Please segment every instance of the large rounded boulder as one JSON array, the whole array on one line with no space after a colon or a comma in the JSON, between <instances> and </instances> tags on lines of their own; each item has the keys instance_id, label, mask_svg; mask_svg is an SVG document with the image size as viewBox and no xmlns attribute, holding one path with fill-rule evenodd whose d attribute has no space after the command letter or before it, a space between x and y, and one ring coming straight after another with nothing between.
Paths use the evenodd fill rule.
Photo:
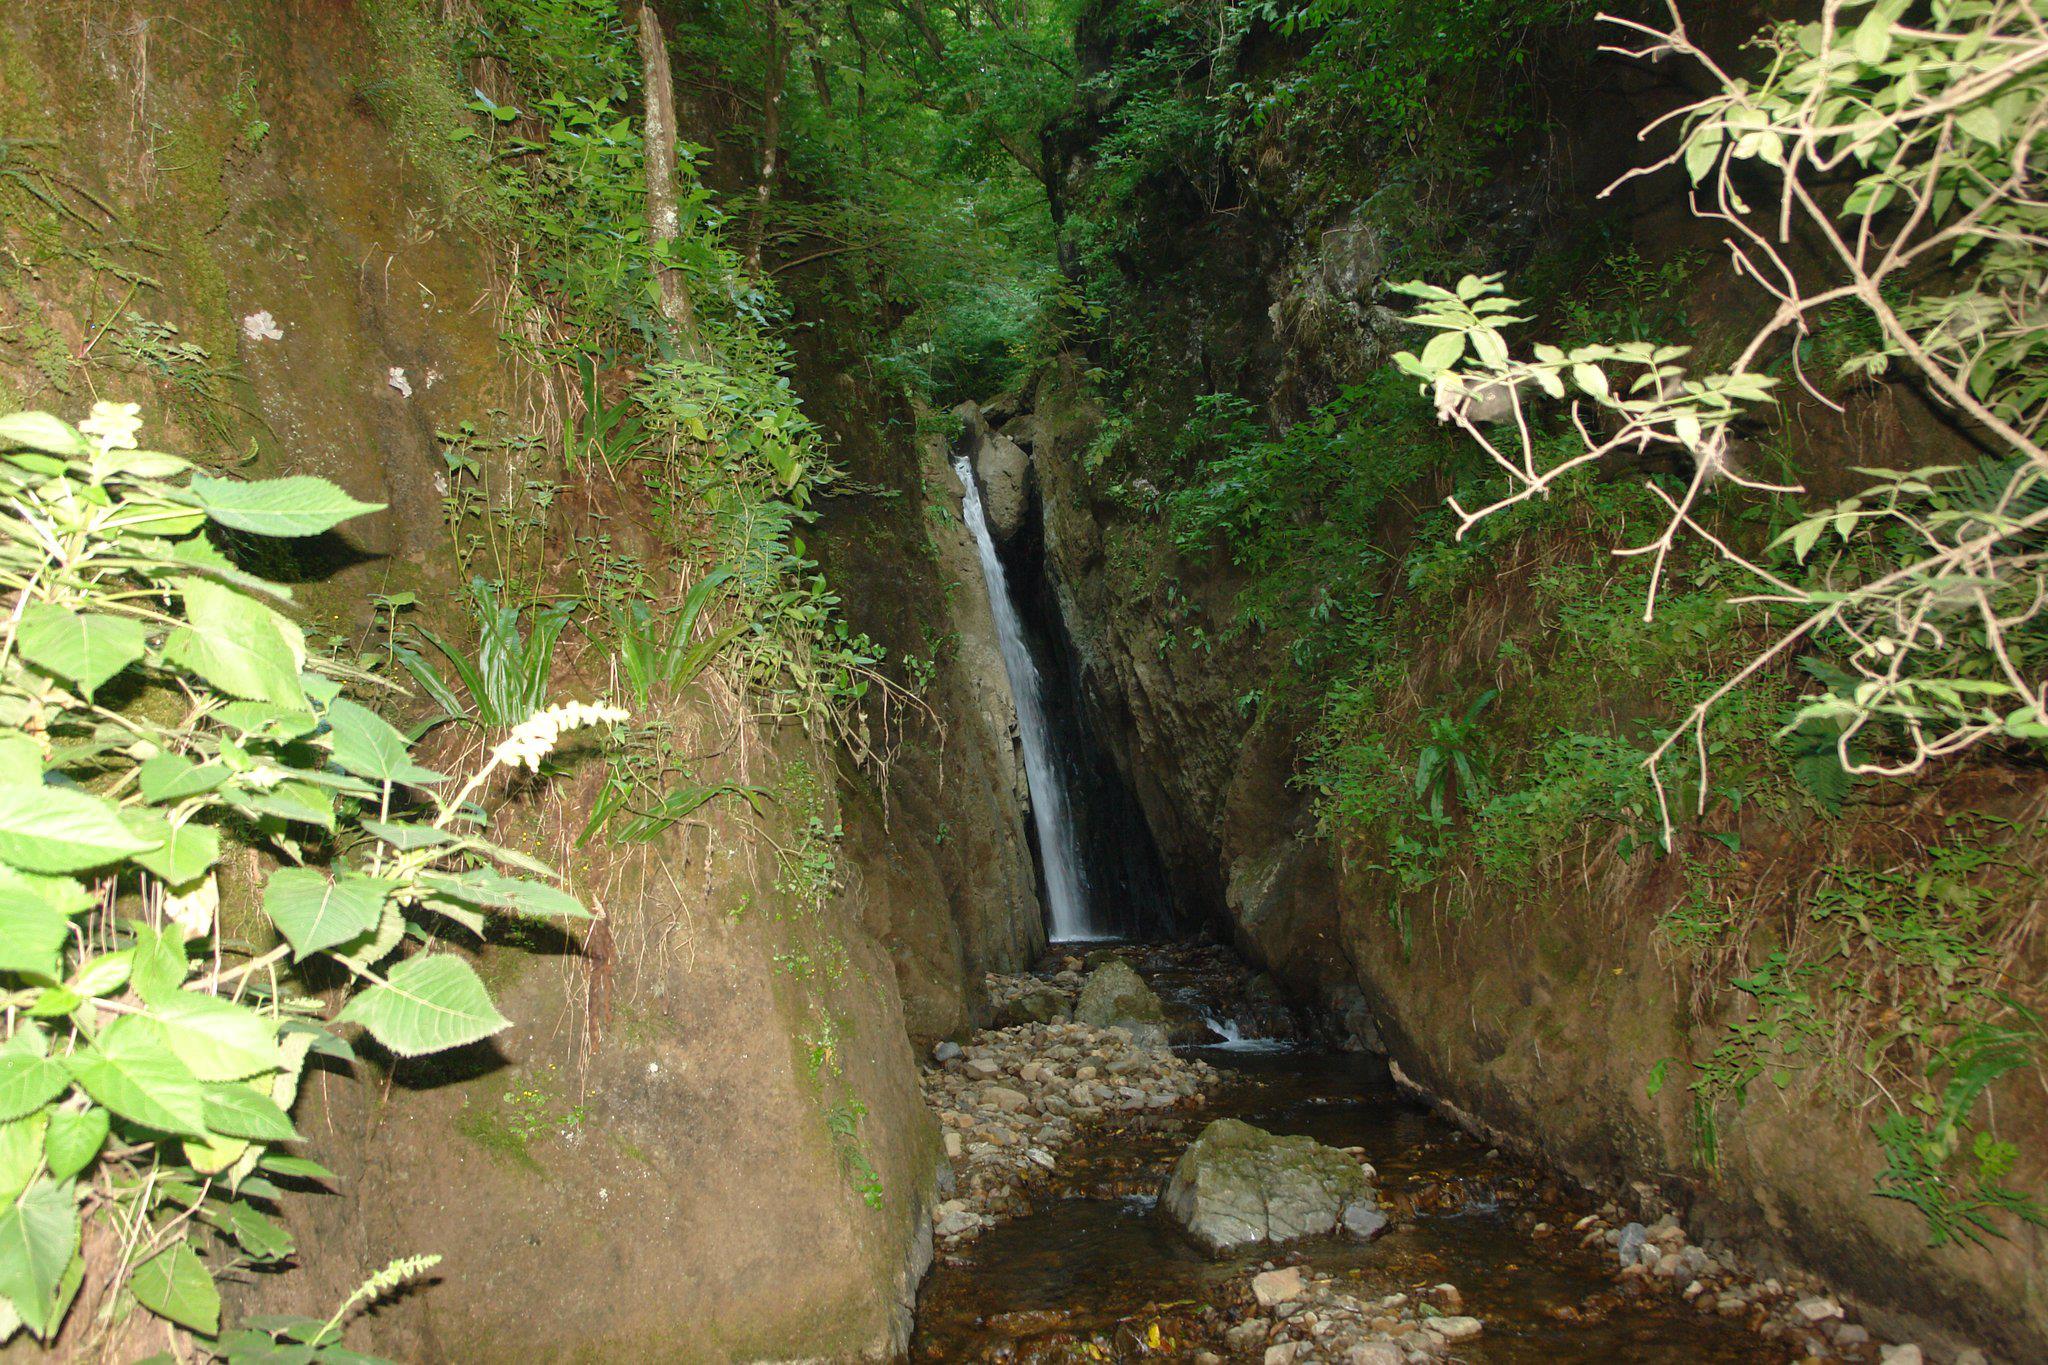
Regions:
<instances>
[{"instance_id":1,"label":"large rounded boulder","mask_svg":"<svg viewBox=\"0 0 2048 1365\"><path fill-rule=\"evenodd\" d=\"M1189 1238L1212 1255L1223 1255L1245 1247L1342 1232L1368 1239L1386 1226L1367 1173L1355 1159L1306 1136L1279 1136L1232 1118L1210 1123L1178 1161L1160 1200L1160 1209L1186 1232Z\"/></svg>"},{"instance_id":2,"label":"large rounded boulder","mask_svg":"<svg viewBox=\"0 0 2048 1365\"><path fill-rule=\"evenodd\" d=\"M1090 973L1084 983L1073 1013L1075 1021L1098 1028L1124 1028L1138 1044L1162 1049L1170 1044L1171 1027L1161 1000L1128 964L1120 959L1110 959Z\"/></svg>"}]
</instances>

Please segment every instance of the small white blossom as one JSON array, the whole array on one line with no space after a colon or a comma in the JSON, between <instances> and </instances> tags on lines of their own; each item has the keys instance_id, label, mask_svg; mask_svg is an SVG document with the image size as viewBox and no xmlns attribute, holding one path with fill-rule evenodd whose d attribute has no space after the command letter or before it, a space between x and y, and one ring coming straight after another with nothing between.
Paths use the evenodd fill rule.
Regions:
<instances>
[{"instance_id":1,"label":"small white blossom","mask_svg":"<svg viewBox=\"0 0 2048 1365\"><path fill-rule=\"evenodd\" d=\"M79 424L79 430L93 439L100 452L116 449L137 449L135 434L142 425L139 415L141 405L132 403L112 403L101 401L94 403L89 416Z\"/></svg>"},{"instance_id":2,"label":"small white blossom","mask_svg":"<svg viewBox=\"0 0 2048 1365\"><path fill-rule=\"evenodd\" d=\"M398 391L403 397L410 398L413 394L413 389L403 368L394 366L389 368L387 374L387 384L392 388Z\"/></svg>"},{"instance_id":3,"label":"small white blossom","mask_svg":"<svg viewBox=\"0 0 2048 1365\"><path fill-rule=\"evenodd\" d=\"M431 389L441 378L440 371L436 368L429 368L426 372L424 380L425 387Z\"/></svg>"},{"instance_id":4,"label":"small white blossom","mask_svg":"<svg viewBox=\"0 0 2048 1365\"><path fill-rule=\"evenodd\" d=\"M550 707L534 715L514 729L493 751L493 761L512 766L523 766L537 771L541 761L552 751L564 731L591 725L624 723L630 716L625 709L606 703L569 702Z\"/></svg>"},{"instance_id":5,"label":"small white blossom","mask_svg":"<svg viewBox=\"0 0 2048 1365\"><path fill-rule=\"evenodd\" d=\"M181 929L188 940L205 936L211 929L219 904L219 889L214 875L210 872L198 885L188 892L166 894L163 906L166 917Z\"/></svg>"},{"instance_id":6,"label":"small white blossom","mask_svg":"<svg viewBox=\"0 0 2048 1365\"><path fill-rule=\"evenodd\" d=\"M269 310L261 310L244 317L242 321L242 330L249 341L273 340L281 340L284 335Z\"/></svg>"}]
</instances>

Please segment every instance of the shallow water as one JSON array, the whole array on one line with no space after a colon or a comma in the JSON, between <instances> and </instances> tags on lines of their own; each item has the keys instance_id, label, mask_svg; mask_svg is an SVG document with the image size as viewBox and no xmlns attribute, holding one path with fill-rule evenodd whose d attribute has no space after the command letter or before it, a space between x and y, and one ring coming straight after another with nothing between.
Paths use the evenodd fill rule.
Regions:
<instances>
[{"instance_id":1,"label":"shallow water","mask_svg":"<svg viewBox=\"0 0 2048 1365\"><path fill-rule=\"evenodd\" d=\"M1579 1250L1569 1225L1585 1211L1533 1176L1493 1157L1467 1136L1401 1095L1376 1060L1315 1050L1238 1045L1193 1049L1229 1076L1200 1112L1143 1115L1088 1133L1061 1158L1059 1180L1033 1213L993 1229L933 1273L924 1291L911 1355L921 1361L1185 1360L1202 1348L1226 1354L1220 1333L1230 1322L1228 1285L1258 1262L1300 1259L1316 1272L1355 1277L1363 1296L1405 1292L1446 1280L1461 1289L1465 1312L1486 1321L1485 1336L1459 1347L1455 1359L1501 1365L1636 1362L1646 1365L1737 1365L1786 1359L1776 1348L1740 1328L1696 1314L1674 1297L1622 1302L1605 1255ZM1153 1211L1154 1197L1176 1157L1207 1121L1226 1116L1337 1145L1363 1147L1378 1170L1382 1202L1397 1214L1394 1228L1371 1244L1326 1238L1216 1262L1198 1253ZM1560 1232L1540 1238L1529 1229L1545 1219ZM1563 1321L1559 1310L1593 1321Z\"/></svg>"}]
</instances>

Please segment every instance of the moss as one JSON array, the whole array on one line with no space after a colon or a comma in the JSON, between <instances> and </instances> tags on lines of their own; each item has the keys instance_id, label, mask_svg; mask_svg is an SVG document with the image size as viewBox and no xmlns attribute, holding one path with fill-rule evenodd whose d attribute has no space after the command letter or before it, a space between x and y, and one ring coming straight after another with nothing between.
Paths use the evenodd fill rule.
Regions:
<instances>
[{"instance_id":1,"label":"moss","mask_svg":"<svg viewBox=\"0 0 2048 1365\"><path fill-rule=\"evenodd\" d=\"M455 56L456 45L451 28L415 0L366 0L357 8L377 47L376 70L358 86L362 95L386 126L405 161L425 179L438 206L453 219L475 227L492 225L495 206L466 141L474 129Z\"/></svg>"}]
</instances>

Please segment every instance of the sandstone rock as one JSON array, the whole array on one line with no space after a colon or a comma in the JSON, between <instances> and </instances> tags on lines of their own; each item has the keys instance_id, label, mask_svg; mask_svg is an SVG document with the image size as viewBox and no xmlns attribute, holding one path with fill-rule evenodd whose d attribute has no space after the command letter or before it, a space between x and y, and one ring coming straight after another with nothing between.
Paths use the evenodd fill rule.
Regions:
<instances>
[{"instance_id":1,"label":"sandstone rock","mask_svg":"<svg viewBox=\"0 0 2048 1365\"><path fill-rule=\"evenodd\" d=\"M1275 1243L1335 1231L1353 1204L1373 1204L1373 1189L1354 1160L1305 1136L1276 1136L1239 1121L1225 1119L1211 1123L1180 1157L1160 1201L1160 1209L1183 1227L1194 1242L1214 1255L1257 1243Z\"/></svg>"},{"instance_id":2,"label":"sandstone rock","mask_svg":"<svg viewBox=\"0 0 2048 1365\"><path fill-rule=\"evenodd\" d=\"M1912 1342L1881 1347L1880 1358L1881 1365L1923 1365L1924 1357L1920 1347Z\"/></svg>"},{"instance_id":3,"label":"sandstone rock","mask_svg":"<svg viewBox=\"0 0 2048 1365\"><path fill-rule=\"evenodd\" d=\"M1263 1357L1264 1365L1294 1365L1302 1349L1302 1344L1297 1342L1282 1342L1268 1347Z\"/></svg>"},{"instance_id":4,"label":"sandstone rock","mask_svg":"<svg viewBox=\"0 0 2048 1365\"><path fill-rule=\"evenodd\" d=\"M1840 1304L1832 1299L1821 1297L1810 1297L1799 1301L1794 1306L1795 1313L1808 1322L1818 1324L1832 1318L1841 1318L1845 1313Z\"/></svg>"},{"instance_id":5,"label":"sandstone rock","mask_svg":"<svg viewBox=\"0 0 2048 1365\"><path fill-rule=\"evenodd\" d=\"M1301 1267L1291 1266L1285 1268L1261 1273L1252 1279L1252 1292L1261 1307L1270 1308L1277 1304L1289 1302L1299 1297L1304 1289Z\"/></svg>"},{"instance_id":6,"label":"sandstone rock","mask_svg":"<svg viewBox=\"0 0 2048 1365\"><path fill-rule=\"evenodd\" d=\"M1113 958L1089 974L1074 1010L1074 1020L1099 1029L1124 1028L1139 1045L1163 1049L1169 1044L1169 1029L1163 1007L1159 999L1126 962Z\"/></svg>"},{"instance_id":7,"label":"sandstone rock","mask_svg":"<svg viewBox=\"0 0 2048 1365\"><path fill-rule=\"evenodd\" d=\"M1000 1073L1000 1064L989 1058L972 1058L965 1063L965 1068L971 1075L985 1079L992 1078Z\"/></svg>"},{"instance_id":8,"label":"sandstone rock","mask_svg":"<svg viewBox=\"0 0 2048 1365\"><path fill-rule=\"evenodd\" d=\"M1424 1325L1426 1331L1450 1343L1466 1341L1481 1335L1485 1326L1479 1319L1468 1316L1446 1316L1427 1320Z\"/></svg>"},{"instance_id":9,"label":"sandstone rock","mask_svg":"<svg viewBox=\"0 0 2048 1365\"><path fill-rule=\"evenodd\" d=\"M1354 1345L1345 1359L1347 1365L1405 1365L1406 1357L1399 1347L1389 1342L1373 1342Z\"/></svg>"},{"instance_id":10,"label":"sandstone rock","mask_svg":"<svg viewBox=\"0 0 2048 1365\"><path fill-rule=\"evenodd\" d=\"M1024 1109L1028 1103L1028 1097L1020 1091L1000 1086L991 1086L982 1094L986 1102L1004 1111L1016 1111Z\"/></svg>"}]
</instances>

